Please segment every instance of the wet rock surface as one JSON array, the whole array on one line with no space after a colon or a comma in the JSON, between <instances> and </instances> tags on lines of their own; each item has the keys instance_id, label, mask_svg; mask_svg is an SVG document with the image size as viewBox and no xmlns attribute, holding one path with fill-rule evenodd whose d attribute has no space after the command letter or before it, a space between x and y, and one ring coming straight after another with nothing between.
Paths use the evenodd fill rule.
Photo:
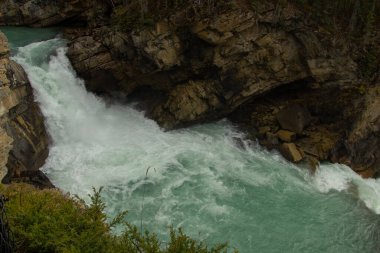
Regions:
<instances>
[{"instance_id":1,"label":"wet rock surface","mask_svg":"<svg viewBox=\"0 0 380 253\"><path fill-rule=\"evenodd\" d=\"M4 35L0 32L0 167L0 175L4 182L10 183L23 177L23 181L44 187L52 187L52 185L39 169L44 163L48 155L48 137L45 129L43 117L38 106L34 101L32 89L26 74L21 66L9 59L9 51L7 41ZM30 177L39 178L37 183L33 181Z\"/></svg>"}]
</instances>

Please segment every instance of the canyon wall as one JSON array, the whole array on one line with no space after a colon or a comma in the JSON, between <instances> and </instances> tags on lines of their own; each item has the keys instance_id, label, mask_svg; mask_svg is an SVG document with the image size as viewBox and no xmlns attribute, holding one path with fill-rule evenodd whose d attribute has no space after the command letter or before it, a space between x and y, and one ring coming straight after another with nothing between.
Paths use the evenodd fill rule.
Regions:
<instances>
[{"instance_id":1,"label":"canyon wall","mask_svg":"<svg viewBox=\"0 0 380 253\"><path fill-rule=\"evenodd\" d=\"M45 175L39 170L48 155L48 137L45 129L43 117L38 106L34 101L32 89L26 74L20 65L9 59L10 53L7 40L4 34L0 33L0 178L5 182L27 182L42 187L52 187L52 185Z\"/></svg>"}]
</instances>

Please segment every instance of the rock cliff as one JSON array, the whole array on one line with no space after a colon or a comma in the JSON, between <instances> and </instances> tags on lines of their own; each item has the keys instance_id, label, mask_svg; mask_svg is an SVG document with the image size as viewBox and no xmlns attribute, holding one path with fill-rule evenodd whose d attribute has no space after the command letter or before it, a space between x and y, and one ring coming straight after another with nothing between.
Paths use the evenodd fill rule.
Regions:
<instances>
[{"instance_id":1,"label":"rock cliff","mask_svg":"<svg viewBox=\"0 0 380 253\"><path fill-rule=\"evenodd\" d=\"M39 169L43 165L48 153L48 137L44 126L43 117L37 104L34 102L32 90L25 72L21 66L9 59L9 50L6 37L0 32L0 178L7 182L19 182L21 181L31 183L41 187L52 187L52 185L46 177Z\"/></svg>"},{"instance_id":2,"label":"rock cliff","mask_svg":"<svg viewBox=\"0 0 380 253\"><path fill-rule=\"evenodd\" d=\"M86 79L88 89L100 93L121 90L129 95L141 89L164 92L165 96L149 113L163 127L170 129L210 119L224 117L245 103L280 86L304 81L306 87L310 82L304 80L312 80L320 86L349 86L357 83L357 65L349 56L331 50L322 34L311 32L312 28L303 23L301 14L293 10L284 10L281 18L283 27L278 28L278 18L274 13L274 8L269 7L258 14L236 10L225 13L206 20L202 20L188 27L179 28L169 22L158 22L154 27L128 33L117 32L105 26L89 30L67 32L70 39L69 56L79 74Z\"/></svg>"}]
</instances>

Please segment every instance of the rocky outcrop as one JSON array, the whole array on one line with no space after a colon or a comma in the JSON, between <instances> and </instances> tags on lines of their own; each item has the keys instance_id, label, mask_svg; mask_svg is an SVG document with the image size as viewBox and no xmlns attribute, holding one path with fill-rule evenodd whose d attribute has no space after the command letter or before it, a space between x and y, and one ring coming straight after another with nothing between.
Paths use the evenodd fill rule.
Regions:
<instances>
[{"instance_id":1,"label":"rocky outcrop","mask_svg":"<svg viewBox=\"0 0 380 253\"><path fill-rule=\"evenodd\" d=\"M370 87L365 97L364 105L358 119L353 123L351 131L349 132L347 136L334 151L333 156L334 161L347 164L361 174L368 175L373 175L380 170L380 83L373 87Z\"/></svg>"},{"instance_id":2,"label":"rocky outcrop","mask_svg":"<svg viewBox=\"0 0 380 253\"><path fill-rule=\"evenodd\" d=\"M179 127L193 123L226 116L240 106L261 95L283 85L307 79L314 79L321 85L335 85L350 83L355 79L356 64L348 57L326 57L328 49L321 47L321 42L316 34L305 33L305 25L301 21L300 13L285 10L281 17L284 27L278 30L278 18L274 14L274 7L270 5L259 14L235 10L196 23L180 31L170 22L158 22L155 27L129 33L116 32L106 27L89 30L68 30L66 36L72 40L68 54L78 72L87 82L88 89L100 93L120 90L128 95L143 87L166 93L161 102L155 103L155 108L149 108L149 115L167 129ZM336 68L344 59L347 63L345 68ZM194 106L194 112L187 111ZM185 106L173 106L179 103Z\"/></svg>"},{"instance_id":3,"label":"rocky outcrop","mask_svg":"<svg viewBox=\"0 0 380 253\"><path fill-rule=\"evenodd\" d=\"M295 144L292 149L299 152L306 163L313 167L317 166L319 161L329 161L347 164L357 172L364 177L371 177L379 173L379 120L380 106L379 85L372 85L367 87L366 96L359 92L357 85L349 88L327 87L320 89L315 89L311 84L309 88L303 88L304 84L296 84L295 87L288 86L277 89L241 107L230 118L243 126L252 138L257 138L261 144L270 149L278 149L285 157L294 162L298 160L290 151L289 145L285 150L284 144ZM302 111L309 110L307 114L311 114L311 119L307 125L302 124L302 130L296 133L286 130L290 127L277 119L285 112L290 112L289 108L297 108L300 104L304 105ZM285 119L288 124L296 126L300 123L300 117L294 117L296 111Z\"/></svg>"},{"instance_id":4,"label":"rocky outcrop","mask_svg":"<svg viewBox=\"0 0 380 253\"><path fill-rule=\"evenodd\" d=\"M175 125L182 125L208 119L217 118L220 110L222 109L224 105L222 99L221 101L222 88L219 83L215 83L214 81L190 81L188 83L174 87L165 103L155 108L152 115L160 125L166 128L171 128Z\"/></svg>"},{"instance_id":5,"label":"rocky outcrop","mask_svg":"<svg viewBox=\"0 0 380 253\"><path fill-rule=\"evenodd\" d=\"M34 180L34 184L43 187L52 187L50 181L42 176L39 168L43 165L48 154L48 139L44 124L42 115L38 106L34 101L32 90L25 72L21 66L9 59L9 51L6 37L0 32L0 167L0 176L5 182L18 181L22 181L31 182L30 178L43 178L43 180Z\"/></svg>"},{"instance_id":6,"label":"rocky outcrop","mask_svg":"<svg viewBox=\"0 0 380 253\"><path fill-rule=\"evenodd\" d=\"M283 129L289 130L299 134L301 134L306 126L310 123L311 119L311 116L308 110L299 105L294 104L284 108L276 114L276 117L280 125Z\"/></svg>"}]
</instances>

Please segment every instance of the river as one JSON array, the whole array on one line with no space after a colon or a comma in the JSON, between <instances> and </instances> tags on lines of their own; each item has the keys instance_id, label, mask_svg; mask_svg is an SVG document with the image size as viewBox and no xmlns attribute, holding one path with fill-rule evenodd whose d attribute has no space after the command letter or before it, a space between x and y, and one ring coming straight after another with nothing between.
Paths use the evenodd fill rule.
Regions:
<instances>
[{"instance_id":1,"label":"river","mask_svg":"<svg viewBox=\"0 0 380 253\"><path fill-rule=\"evenodd\" d=\"M102 195L107 205L107 213L111 216L125 209L129 210L128 221L156 233L162 240L166 240L168 226L182 227L187 234L211 244L228 241L231 248L238 248L242 253L267 252L375 253L380 251L380 181L372 179L364 180L345 166L334 164L323 164L314 176L307 169L298 167L286 161L277 153L269 152L259 147L256 143L247 141L239 130L226 120L168 132L163 130L153 121L144 117L144 113L136 109L133 104L106 101L86 91L83 81L76 74L66 56L66 40L54 37L57 31L53 29L36 30L23 28L4 28L12 47L13 59L24 66L35 92L35 98L40 104L52 142L48 159L42 169L56 186L66 192L86 198L93 188L105 187Z\"/></svg>"}]
</instances>

